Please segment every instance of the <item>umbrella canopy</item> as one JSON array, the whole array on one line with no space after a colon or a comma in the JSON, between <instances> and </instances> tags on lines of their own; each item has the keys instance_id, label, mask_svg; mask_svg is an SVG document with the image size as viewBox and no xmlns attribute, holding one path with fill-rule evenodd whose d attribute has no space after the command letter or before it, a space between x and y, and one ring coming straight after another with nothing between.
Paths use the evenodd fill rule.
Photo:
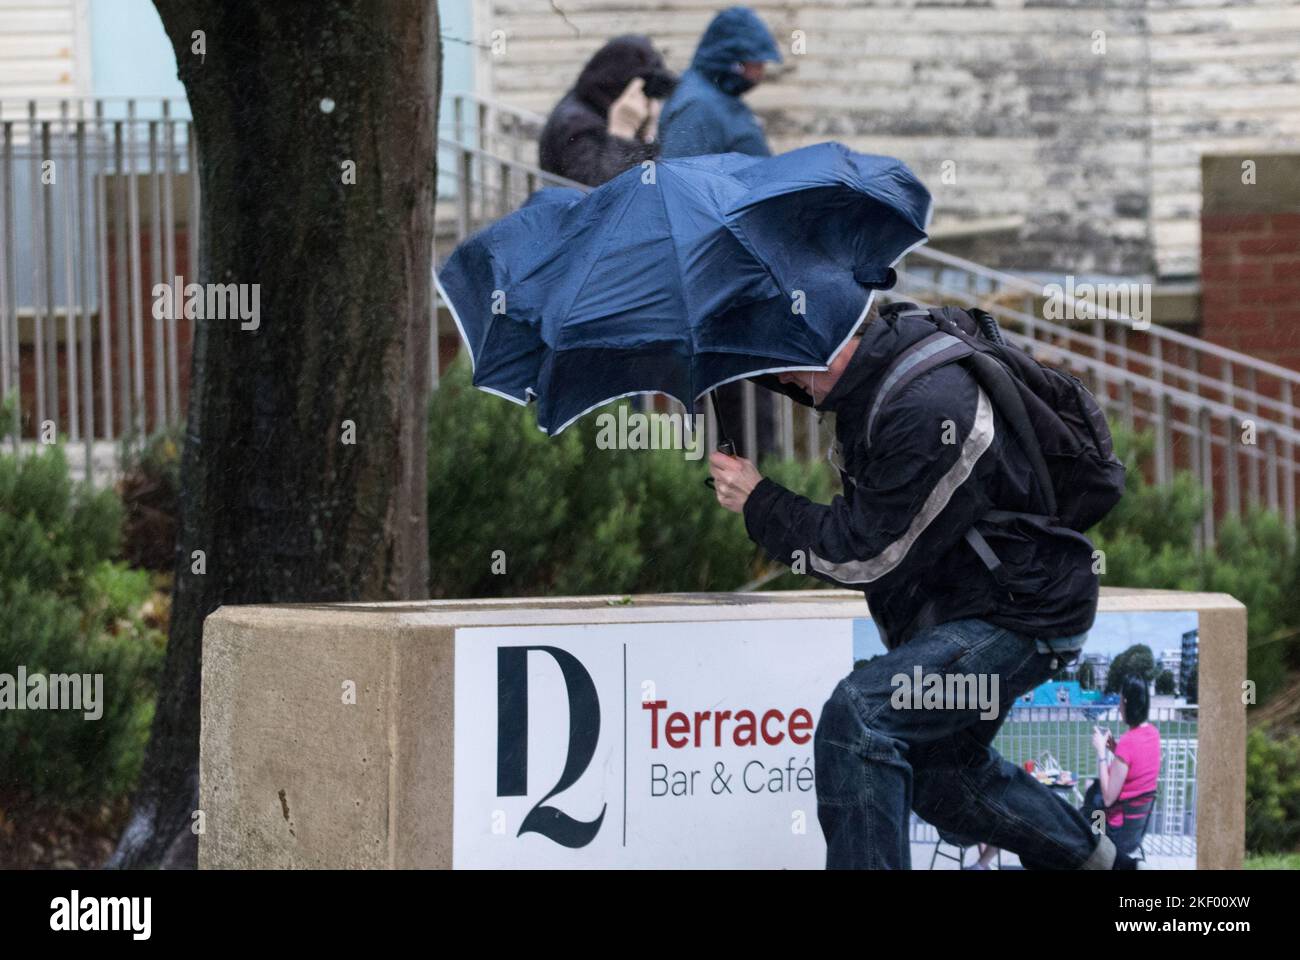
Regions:
<instances>
[{"instance_id":1,"label":"umbrella canopy","mask_svg":"<svg viewBox=\"0 0 1300 960\"><path fill-rule=\"evenodd\" d=\"M722 383L759 373L824 368L866 315L874 290L893 285L892 264L925 239L932 199L909 169L896 159L854 153L838 143L824 143L770 158L728 154L660 161L651 167L632 169L584 196L573 190L549 190L459 245L435 278L472 356L475 386L521 403L536 399L540 429L555 435L586 412L616 398L639 393L664 393L687 404Z\"/></svg>"}]
</instances>

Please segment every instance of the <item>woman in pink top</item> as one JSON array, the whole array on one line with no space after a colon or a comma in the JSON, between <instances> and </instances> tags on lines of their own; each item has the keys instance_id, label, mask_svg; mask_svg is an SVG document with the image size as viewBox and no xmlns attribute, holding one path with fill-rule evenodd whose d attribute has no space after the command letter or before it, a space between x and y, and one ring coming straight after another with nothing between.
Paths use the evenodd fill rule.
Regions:
<instances>
[{"instance_id":1,"label":"woman in pink top","mask_svg":"<svg viewBox=\"0 0 1300 960\"><path fill-rule=\"evenodd\" d=\"M1098 755L1098 777L1085 798L1085 808L1105 810L1108 834L1120 850L1127 852L1138 845L1142 825L1154 800L1161 761L1160 735L1157 729L1148 722L1149 698L1146 684L1138 677L1127 677L1122 688L1120 710L1130 729L1116 743L1111 733L1094 727L1092 743ZM1129 799L1152 794L1151 800L1137 804L1125 804ZM1106 758L1107 750L1113 750L1114 759L1108 763Z\"/></svg>"}]
</instances>

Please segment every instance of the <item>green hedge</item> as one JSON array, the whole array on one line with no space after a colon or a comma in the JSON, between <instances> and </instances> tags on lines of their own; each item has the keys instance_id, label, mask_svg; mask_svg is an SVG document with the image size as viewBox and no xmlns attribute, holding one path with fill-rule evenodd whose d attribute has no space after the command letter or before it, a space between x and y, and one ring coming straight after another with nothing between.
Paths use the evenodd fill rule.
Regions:
<instances>
[{"instance_id":1,"label":"green hedge","mask_svg":"<svg viewBox=\"0 0 1300 960\"><path fill-rule=\"evenodd\" d=\"M1296 852L1300 846L1300 736L1293 734L1274 737L1256 728L1247 735L1247 751L1246 848L1254 853Z\"/></svg>"},{"instance_id":2,"label":"green hedge","mask_svg":"<svg viewBox=\"0 0 1300 960\"><path fill-rule=\"evenodd\" d=\"M431 587L434 597L480 597L735 590L770 569L746 535L741 517L721 508L705 482L706 459L687 460L682 451L602 450L596 446L597 417L590 414L555 438L546 437L536 426L534 412L471 388L466 364L461 360L445 376L431 403L429 430L429 500ZM776 479L815 498L828 499L833 478L827 464L776 463L763 465ZM784 577L769 584L785 587L787 579L808 588L819 581ZM505 574L493 573L494 551L504 552Z\"/></svg>"},{"instance_id":3,"label":"green hedge","mask_svg":"<svg viewBox=\"0 0 1300 960\"><path fill-rule=\"evenodd\" d=\"M1254 511L1239 519L1227 518L1216 532L1215 550L1198 556L1195 547L1195 532L1201 517L1204 494L1191 474L1180 473L1167 485L1148 484L1140 467L1149 463L1154 442L1150 435L1137 436L1116 431L1116 450L1129 465L1126 496L1090 535L1096 547L1105 553L1106 569L1102 583L1134 587L1230 593L1248 607L1248 676L1255 681L1257 700L1262 703L1279 690L1285 680L1286 668L1295 658L1295 635L1300 626L1300 600L1295 587L1300 581L1300 559L1295 538L1275 512Z\"/></svg>"},{"instance_id":4,"label":"green hedge","mask_svg":"<svg viewBox=\"0 0 1300 960\"><path fill-rule=\"evenodd\" d=\"M0 789L21 800L80 806L122 796L131 789L140 766L152 716L156 674L165 638L142 622L140 609L151 593L149 574L112 561L118 548L122 513L114 493L72 483L61 447L52 446L29 455L0 452L0 672L16 679L20 665L28 674L102 674L102 716L89 720L74 710L5 710L0 716Z\"/></svg>"}]
</instances>

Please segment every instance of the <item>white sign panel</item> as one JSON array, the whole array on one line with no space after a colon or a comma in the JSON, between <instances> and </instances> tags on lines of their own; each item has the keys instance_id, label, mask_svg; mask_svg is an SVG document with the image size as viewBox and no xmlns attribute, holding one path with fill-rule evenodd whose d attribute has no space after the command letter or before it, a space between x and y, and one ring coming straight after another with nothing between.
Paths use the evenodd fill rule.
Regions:
<instances>
[{"instance_id":1,"label":"white sign panel","mask_svg":"<svg viewBox=\"0 0 1300 960\"><path fill-rule=\"evenodd\" d=\"M456 868L597 867L721 868L824 867L826 847L817 821L812 736L821 709L836 683L853 668L855 620L807 620L461 628L455 638L455 771L453 864Z\"/></svg>"}]
</instances>

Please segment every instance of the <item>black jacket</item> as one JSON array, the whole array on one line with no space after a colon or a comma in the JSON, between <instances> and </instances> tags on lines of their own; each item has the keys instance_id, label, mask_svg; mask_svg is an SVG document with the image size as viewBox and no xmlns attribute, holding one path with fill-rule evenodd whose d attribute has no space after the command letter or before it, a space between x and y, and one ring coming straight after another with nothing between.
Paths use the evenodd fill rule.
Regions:
<instances>
[{"instance_id":1,"label":"black jacket","mask_svg":"<svg viewBox=\"0 0 1300 960\"><path fill-rule=\"evenodd\" d=\"M670 90L675 81L648 39L633 34L612 39L595 54L583 69L574 87L561 99L548 118L539 138L539 165L544 170L590 186L597 186L641 162L658 158L660 143L626 139L608 133L608 109L635 77L649 78L648 87L662 93Z\"/></svg>"},{"instance_id":2,"label":"black jacket","mask_svg":"<svg viewBox=\"0 0 1300 960\"><path fill-rule=\"evenodd\" d=\"M975 616L1030 636L1046 639L1071 636L1089 630L1095 616L1098 591L1090 542L1082 534L1028 518L986 520L989 509L1034 514L1046 510L1030 462L971 372L957 362L924 373L891 397L879 411L868 452L865 433L867 416L887 368L898 353L936 330L927 319L885 313L869 324L839 382L817 409L835 412L836 442L830 457L840 468L845 491L828 505L815 503L764 477L745 503L744 518L749 536L775 560L837 585L862 588L886 645L892 649L926 625ZM963 535L974 524L1002 560L1005 587L998 584ZM756 381L810 405L807 394L763 376Z\"/></svg>"}]
</instances>

